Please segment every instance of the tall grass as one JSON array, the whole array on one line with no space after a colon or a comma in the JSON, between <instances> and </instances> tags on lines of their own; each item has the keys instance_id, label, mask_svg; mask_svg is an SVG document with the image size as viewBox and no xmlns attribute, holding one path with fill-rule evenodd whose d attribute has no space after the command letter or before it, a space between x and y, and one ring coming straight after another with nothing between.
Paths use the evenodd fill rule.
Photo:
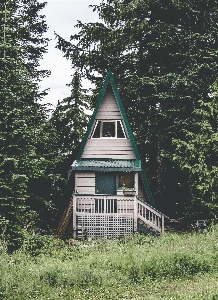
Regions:
<instances>
[{"instance_id":1,"label":"tall grass","mask_svg":"<svg viewBox=\"0 0 218 300\"><path fill-rule=\"evenodd\" d=\"M202 234L188 234L180 235L167 233L164 237L154 238L148 236L136 235L131 238L115 240L99 240L87 242L67 242L51 237L44 237L37 235L27 236L21 249L9 255L4 248L0 248L0 299L41 299L123 299L203 299L214 300L218 298L218 227L209 232Z\"/></svg>"}]
</instances>

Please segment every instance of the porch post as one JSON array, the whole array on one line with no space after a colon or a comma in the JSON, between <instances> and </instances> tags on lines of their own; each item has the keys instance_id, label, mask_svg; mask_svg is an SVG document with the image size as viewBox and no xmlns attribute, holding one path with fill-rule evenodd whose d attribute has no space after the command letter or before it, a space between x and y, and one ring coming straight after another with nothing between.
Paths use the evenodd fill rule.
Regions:
<instances>
[{"instance_id":1,"label":"porch post","mask_svg":"<svg viewBox=\"0 0 218 300\"><path fill-rule=\"evenodd\" d=\"M134 232L137 232L137 220L138 210L137 199L135 195L134 198L134 224L133 228Z\"/></svg>"},{"instance_id":2,"label":"porch post","mask_svg":"<svg viewBox=\"0 0 218 300\"><path fill-rule=\"evenodd\" d=\"M73 238L76 239L76 197L77 196L73 195Z\"/></svg>"},{"instance_id":3,"label":"porch post","mask_svg":"<svg viewBox=\"0 0 218 300\"><path fill-rule=\"evenodd\" d=\"M162 225L161 223L162 226L161 231L161 235L164 235L164 215L162 215L162 223L161 221Z\"/></svg>"},{"instance_id":4,"label":"porch post","mask_svg":"<svg viewBox=\"0 0 218 300\"><path fill-rule=\"evenodd\" d=\"M104 211L101 212L104 212L104 215L107 211L107 204L106 206L107 202L106 200L107 196L104 196Z\"/></svg>"}]
</instances>

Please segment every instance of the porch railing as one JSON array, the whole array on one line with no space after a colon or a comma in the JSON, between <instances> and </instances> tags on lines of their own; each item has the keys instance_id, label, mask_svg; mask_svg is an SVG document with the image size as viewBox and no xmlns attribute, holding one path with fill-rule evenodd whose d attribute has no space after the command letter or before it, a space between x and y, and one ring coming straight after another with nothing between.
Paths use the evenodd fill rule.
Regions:
<instances>
[{"instance_id":1,"label":"porch railing","mask_svg":"<svg viewBox=\"0 0 218 300\"><path fill-rule=\"evenodd\" d=\"M164 233L164 215L159 212L143 202L138 199L137 200L137 214L139 219L143 222L149 227L150 227L159 233L163 235Z\"/></svg>"},{"instance_id":2,"label":"porch railing","mask_svg":"<svg viewBox=\"0 0 218 300\"><path fill-rule=\"evenodd\" d=\"M105 228L110 225L112 227L112 220L117 223L117 224L112 231L115 231L121 221L115 221L114 216L116 216L124 221L125 216L128 216L128 219L132 217L132 231L137 231L137 222L139 221L145 226L161 234L165 233L164 232L164 216L159 212L154 209L139 199L135 196L111 195L89 195L73 194L73 228L75 233L78 228L77 219L84 220L80 224L88 227L92 232L92 236L94 233L94 228L95 224L99 224ZM113 217L111 221L107 221L109 217ZM107 224L103 226L104 218ZM98 218L99 220L103 217L102 221L99 223ZM92 225L93 224L92 230L90 229ZM128 225L128 231L130 228Z\"/></svg>"}]
</instances>

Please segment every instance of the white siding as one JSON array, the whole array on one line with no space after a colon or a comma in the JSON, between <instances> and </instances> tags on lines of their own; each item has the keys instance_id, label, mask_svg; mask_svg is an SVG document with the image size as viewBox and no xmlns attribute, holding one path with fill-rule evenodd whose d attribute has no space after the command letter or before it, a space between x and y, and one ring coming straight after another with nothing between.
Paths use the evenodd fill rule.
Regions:
<instances>
[{"instance_id":1,"label":"white siding","mask_svg":"<svg viewBox=\"0 0 218 300\"><path fill-rule=\"evenodd\" d=\"M94 194L95 192L95 173L93 172L76 172L75 177L75 190L76 190L81 194Z\"/></svg>"},{"instance_id":2,"label":"white siding","mask_svg":"<svg viewBox=\"0 0 218 300\"><path fill-rule=\"evenodd\" d=\"M135 159L135 156L129 139L106 138L105 138L100 138L96 139L88 139L84 149L84 151L82 155L82 158L103 158L124 159Z\"/></svg>"},{"instance_id":3,"label":"white siding","mask_svg":"<svg viewBox=\"0 0 218 300\"><path fill-rule=\"evenodd\" d=\"M125 138L89 138L87 141L81 158L94 158L96 159L101 158L124 159L135 159L135 157L133 149L129 139ZM117 103L113 92L111 88L108 88L104 96L104 98L100 106L96 116L96 120L109 120L113 121L118 120L123 120Z\"/></svg>"},{"instance_id":4,"label":"white siding","mask_svg":"<svg viewBox=\"0 0 218 300\"><path fill-rule=\"evenodd\" d=\"M96 118L98 120L121 120L121 114L119 108L112 90L108 89L105 94L102 102L97 113Z\"/></svg>"}]
</instances>

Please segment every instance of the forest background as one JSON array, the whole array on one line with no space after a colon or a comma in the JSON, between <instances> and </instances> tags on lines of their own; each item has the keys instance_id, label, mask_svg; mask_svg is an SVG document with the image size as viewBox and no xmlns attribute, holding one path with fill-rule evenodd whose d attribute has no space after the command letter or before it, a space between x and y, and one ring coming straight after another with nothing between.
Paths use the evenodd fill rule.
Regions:
<instances>
[{"instance_id":1,"label":"forest background","mask_svg":"<svg viewBox=\"0 0 218 300\"><path fill-rule=\"evenodd\" d=\"M67 180L67 172L74 159L88 121L86 111L94 108L106 72L110 68L114 75L141 157L158 209L172 218L217 218L218 170L217 162L218 146L217 121L218 109L217 105L218 35L218 1L210 0L192 0L188 1L170 0L133 0L105 0L99 5L93 5L93 10L98 12L100 21L95 23L78 23L79 33L71 36L68 42L56 33L58 48L71 63L74 73L70 84L71 90L69 97L60 100L56 108L52 110L41 102L47 91L40 92L39 85L42 78L49 75L49 70L40 70L40 60L46 51L48 40L43 36L47 30L46 19L40 12L46 4L35 0L5 0L0 3L0 143L0 235L15 247L21 243L24 229L39 228L51 233L56 226L60 212L69 200L72 193L72 182ZM84 78L88 80L94 85L93 89L85 90L81 83Z\"/></svg>"}]
</instances>

